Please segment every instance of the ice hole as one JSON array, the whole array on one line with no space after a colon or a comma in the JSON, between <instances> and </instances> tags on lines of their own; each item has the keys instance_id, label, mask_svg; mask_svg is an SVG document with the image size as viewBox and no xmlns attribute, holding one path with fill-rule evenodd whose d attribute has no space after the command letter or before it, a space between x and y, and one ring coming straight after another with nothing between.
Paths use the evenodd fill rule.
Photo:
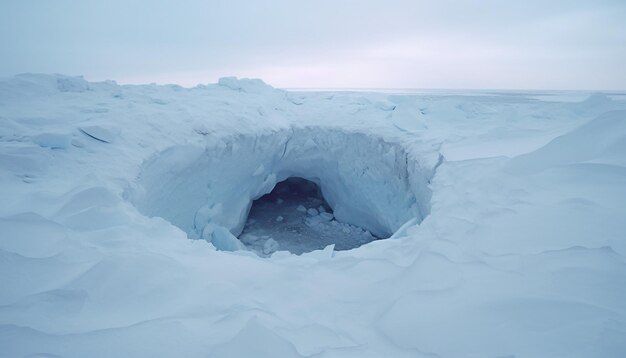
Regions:
<instances>
[{"instance_id":1,"label":"ice hole","mask_svg":"<svg viewBox=\"0 0 626 358\"><path fill-rule=\"evenodd\" d=\"M431 192L428 184L434 173L434 162L425 166L402 145L373 135L326 128L307 127L289 129L257 135L240 135L219 139L208 138L204 145L176 145L157 153L143 164L136 181L126 190L125 195L144 215L161 217L185 231L190 239L206 240L220 251L253 250L266 258L275 250L288 251L297 254L335 244L335 250L345 250L358 247L379 238L399 237L405 228L419 224L430 211ZM319 215L320 206L327 212Z\"/></svg>"},{"instance_id":2,"label":"ice hole","mask_svg":"<svg viewBox=\"0 0 626 358\"><path fill-rule=\"evenodd\" d=\"M250 211L242 233L239 238L247 248L256 252L261 255L268 255L277 249L284 250L297 254L323 249L328 245L335 244L335 250L348 250L378 239L368 231L360 227L341 222L334 217L333 210L324 198L320 187L312 181L297 177L291 177L278 183L271 192L254 201Z\"/></svg>"}]
</instances>

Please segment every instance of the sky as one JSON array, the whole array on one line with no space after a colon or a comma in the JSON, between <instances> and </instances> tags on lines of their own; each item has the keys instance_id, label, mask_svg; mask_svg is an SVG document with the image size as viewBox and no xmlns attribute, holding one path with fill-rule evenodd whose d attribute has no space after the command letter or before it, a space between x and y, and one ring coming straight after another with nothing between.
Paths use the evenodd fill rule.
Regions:
<instances>
[{"instance_id":1,"label":"sky","mask_svg":"<svg viewBox=\"0 0 626 358\"><path fill-rule=\"evenodd\" d=\"M182 0L178 1L130 0L0 0L0 77L26 72L80 75L91 81L111 79L121 83L174 83L186 86L216 82L222 76L259 78L276 87L285 88L549 89L626 90L626 0L535 0L515 1L493 0L272 0Z\"/></svg>"}]
</instances>

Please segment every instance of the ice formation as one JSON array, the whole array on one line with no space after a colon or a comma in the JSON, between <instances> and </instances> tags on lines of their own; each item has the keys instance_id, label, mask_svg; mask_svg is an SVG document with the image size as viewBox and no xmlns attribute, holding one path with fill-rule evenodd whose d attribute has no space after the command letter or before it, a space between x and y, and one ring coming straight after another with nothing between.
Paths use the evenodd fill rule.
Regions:
<instances>
[{"instance_id":1,"label":"ice formation","mask_svg":"<svg viewBox=\"0 0 626 358\"><path fill-rule=\"evenodd\" d=\"M159 153L143 166L137 182L137 189L126 194L143 214L164 218L187 232L192 239L201 237L207 225L227 228L235 237L242 232L252 201L271 191L277 183L291 177L301 177L319 184L323 195L330 205L337 220L362 227L380 237L387 237L409 220L415 218L420 222L429 210L430 191L427 186L433 171L423 169L399 144L386 142L374 135L328 128L304 127L278 131L264 135L228 137L203 147L175 146ZM213 242L220 249L227 249Z\"/></svg>"},{"instance_id":2,"label":"ice formation","mask_svg":"<svg viewBox=\"0 0 626 358\"><path fill-rule=\"evenodd\" d=\"M146 357L529 357L620 357L626 355L626 99L621 93L547 92L393 93L293 92L274 89L259 80L223 79L217 84L187 88L171 85L120 86L113 82L92 83L73 76L24 74L0 81L0 356L95 357L129 356ZM318 184L326 202L296 204L284 196L273 203L291 207L289 212L267 215L278 225L288 225L296 216L312 229L335 221L386 239L372 241L349 250L341 250L342 241L297 256L280 237L264 237L263 226L246 225L252 203L272 191L278 183L297 176Z\"/></svg>"}]
</instances>

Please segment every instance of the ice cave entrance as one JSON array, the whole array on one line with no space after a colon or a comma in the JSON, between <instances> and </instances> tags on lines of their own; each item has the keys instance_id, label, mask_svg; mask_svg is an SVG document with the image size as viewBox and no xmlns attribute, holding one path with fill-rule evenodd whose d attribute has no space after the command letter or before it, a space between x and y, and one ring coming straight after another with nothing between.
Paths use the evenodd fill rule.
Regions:
<instances>
[{"instance_id":1,"label":"ice cave entrance","mask_svg":"<svg viewBox=\"0 0 626 358\"><path fill-rule=\"evenodd\" d=\"M378 239L401 235L405 228L420 223L429 212L431 192L428 186L434 171L425 167L399 143L391 142L374 135L329 128L306 127L287 129L263 134L243 135L207 140L206 145L176 145L157 153L143 164L136 182L130 185L125 195L143 215L161 217L185 232L189 238L205 240L221 251L251 250L266 258L274 251L288 251L295 254L321 249L334 243L334 250L348 250Z\"/></svg>"},{"instance_id":2,"label":"ice cave entrance","mask_svg":"<svg viewBox=\"0 0 626 358\"><path fill-rule=\"evenodd\" d=\"M243 230L238 239L248 248L263 256L269 255L277 250L285 250L295 254L299 254L322 249L329 245L334 244L336 250L348 250L381 238L373 235L365 229L339 221L335 218L332 209L325 199L319 186L313 182L299 177L291 177L278 183L271 192L254 201L251 208Z\"/></svg>"}]
</instances>

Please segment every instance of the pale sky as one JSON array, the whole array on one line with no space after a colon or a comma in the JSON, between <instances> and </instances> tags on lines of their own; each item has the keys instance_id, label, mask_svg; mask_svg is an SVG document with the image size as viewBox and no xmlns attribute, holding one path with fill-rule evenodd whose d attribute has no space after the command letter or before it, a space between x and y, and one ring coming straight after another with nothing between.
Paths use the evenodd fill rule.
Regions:
<instances>
[{"instance_id":1,"label":"pale sky","mask_svg":"<svg viewBox=\"0 0 626 358\"><path fill-rule=\"evenodd\" d=\"M417 88L480 89L589 89L626 90L626 0L534 0L516 1L494 0L378 0L266 0L205 0L160 1L156 0L0 0L0 77L26 72L59 73L84 76L91 81L110 79L123 83L176 83L186 86L216 82L219 77L230 76L260 78L277 88Z\"/></svg>"}]
</instances>

